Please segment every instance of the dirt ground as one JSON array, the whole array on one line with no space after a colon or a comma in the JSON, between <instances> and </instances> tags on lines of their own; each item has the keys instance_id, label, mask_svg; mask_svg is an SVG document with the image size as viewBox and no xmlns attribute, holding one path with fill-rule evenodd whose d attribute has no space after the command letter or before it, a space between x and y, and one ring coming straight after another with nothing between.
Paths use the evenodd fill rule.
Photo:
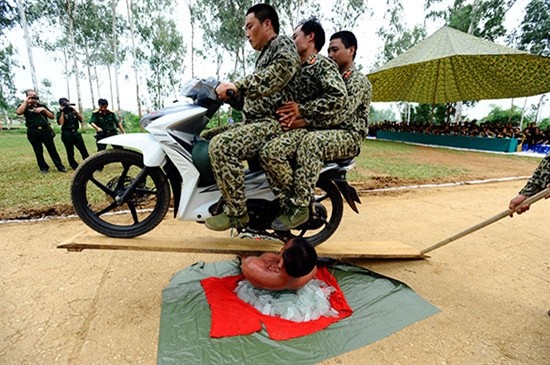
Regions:
<instances>
[{"instance_id":1,"label":"dirt ground","mask_svg":"<svg viewBox=\"0 0 550 365\"><path fill-rule=\"evenodd\" d=\"M173 274L199 260L214 261L233 258L225 255L113 251L68 252L55 248L59 243L87 228L77 218L29 223L0 224L0 364L155 364L156 360L162 290ZM322 364L550 364L550 243L550 200L543 200L533 205L527 214L502 220L432 252L429 259L414 261L384 260L356 261L360 265L408 284L420 295L439 308L441 312L370 345L328 360ZM398 240L420 249L424 248L501 212L526 181L519 181L424 189L386 194L364 194L359 216L346 208L342 226L331 241L373 240ZM169 217L155 230L182 235L204 234L204 227L195 223L175 221Z\"/></svg>"}]
</instances>

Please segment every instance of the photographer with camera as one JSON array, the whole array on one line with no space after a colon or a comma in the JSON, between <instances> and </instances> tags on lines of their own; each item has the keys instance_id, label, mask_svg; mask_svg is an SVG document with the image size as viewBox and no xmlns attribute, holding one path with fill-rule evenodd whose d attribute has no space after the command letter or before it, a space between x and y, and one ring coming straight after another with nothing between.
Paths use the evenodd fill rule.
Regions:
<instances>
[{"instance_id":1,"label":"photographer with camera","mask_svg":"<svg viewBox=\"0 0 550 365\"><path fill-rule=\"evenodd\" d=\"M50 156L58 171L63 172L67 171L63 164L59 155L56 149L54 141L55 133L50 124L49 120L54 118L53 113L48 109L46 105L40 103L39 98L36 91L32 90L25 90L26 98L18 107L16 111L17 115L24 115L27 129L27 138L31 144L41 173L46 174L49 170L49 166L44 159L43 148L44 144Z\"/></svg>"},{"instance_id":2,"label":"photographer with camera","mask_svg":"<svg viewBox=\"0 0 550 365\"><path fill-rule=\"evenodd\" d=\"M96 131L96 139L97 151L106 150L107 145L98 143L101 139L118 134L117 126L121 133L125 133L122 123L118 121L115 113L107 109L108 101L100 98L98 101L99 109L93 112L91 117L90 124ZM112 146L116 149L123 149L119 146Z\"/></svg>"},{"instance_id":3,"label":"photographer with camera","mask_svg":"<svg viewBox=\"0 0 550 365\"><path fill-rule=\"evenodd\" d=\"M65 147L68 161L72 169L76 170L78 163L74 157L74 148L76 147L80 153L83 160L87 158L89 155L82 136L79 130L80 124L82 121L82 117L67 98L60 98L59 100L60 110L58 111L56 116L57 122L61 127L61 139Z\"/></svg>"}]
</instances>

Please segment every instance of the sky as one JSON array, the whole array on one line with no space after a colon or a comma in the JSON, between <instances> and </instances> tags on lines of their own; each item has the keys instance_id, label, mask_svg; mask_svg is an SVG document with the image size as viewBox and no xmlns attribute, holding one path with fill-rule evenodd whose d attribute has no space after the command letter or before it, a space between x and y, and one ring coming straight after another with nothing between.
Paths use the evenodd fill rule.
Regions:
<instances>
[{"instance_id":1,"label":"sky","mask_svg":"<svg viewBox=\"0 0 550 365\"><path fill-rule=\"evenodd\" d=\"M374 14L373 18L364 18L360 25L353 29L359 41L358 54L356 61L367 72L371 71L375 62L375 57L382 51L383 44L376 34L376 30L380 27L376 19L383 19L385 8L385 1L369 1L369 5L373 8ZM62 97L68 97L76 103L76 85L73 77L68 93L63 71L62 63L57 60L39 48L33 48L33 55L38 81L45 78L52 82L52 100L56 100ZM15 85L17 90L24 90L32 87L32 81L29 69L29 63L22 30L16 28L7 34L8 38L17 49L19 64L25 68L16 68ZM488 114L493 104L507 110L513 104L521 108L540 103L541 95L526 98L491 100L484 100L477 103L475 107L463 109L463 114L470 119L480 119ZM137 112L135 91L134 74L131 68L131 59L121 69L119 77L120 96L122 109ZM411 0L404 3L405 19L410 28L424 22L423 0ZM508 29L512 29L520 23L523 17L523 10L528 0L518 0L507 16L505 23ZM181 34L190 34L186 6L180 5L175 13L175 18L180 27ZM99 73L100 97L108 99L112 107L115 103L109 90L109 81L107 72L103 71ZM195 75L199 77L215 76L215 66L201 60L195 60ZM87 79L80 79L80 86L84 108L93 107ZM550 94L545 94L540 114L540 119L550 116ZM372 103L377 110L392 109L398 115L396 103ZM185 67L183 82L191 77L190 57L181 64ZM427 37L439 29L443 24L426 23ZM232 60L227 60L227 69L233 66ZM173 96L166 99L167 104L173 102ZM326 44L321 53L326 54ZM318 16L323 22L323 13ZM142 85L141 90L146 86ZM53 106L57 107L56 102Z\"/></svg>"}]
</instances>

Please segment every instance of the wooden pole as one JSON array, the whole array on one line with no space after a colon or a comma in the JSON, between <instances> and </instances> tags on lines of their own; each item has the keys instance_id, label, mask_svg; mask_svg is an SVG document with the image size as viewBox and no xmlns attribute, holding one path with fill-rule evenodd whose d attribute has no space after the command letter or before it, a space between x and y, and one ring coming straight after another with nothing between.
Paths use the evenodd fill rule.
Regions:
<instances>
[{"instance_id":1,"label":"wooden pole","mask_svg":"<svg viewBox=\"0 0 550 365\"><path fill-rule=\"evenodd\" d=\"M513 210L508 209L486 220L454 235L439 242L420 251L421 254L423 255L438 248L458 239L463 237L480 229L493 223L513 213ZM533 196L525 200L520 206L531 204L550 194L550 188L547 188Z\"/></svg>"}]
</instances>

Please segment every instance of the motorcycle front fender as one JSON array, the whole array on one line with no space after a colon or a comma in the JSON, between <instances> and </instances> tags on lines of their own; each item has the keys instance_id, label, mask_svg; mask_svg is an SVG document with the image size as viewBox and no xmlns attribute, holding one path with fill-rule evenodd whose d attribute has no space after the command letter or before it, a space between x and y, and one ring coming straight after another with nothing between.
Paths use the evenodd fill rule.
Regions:
<instances>
[{"instance_id":1,"label":"motorcycle front fender","mask_svg":"<svg viewBox=\"0 0 550 365\"><path fill-rule=\"evenodd\" d=\"M109 137L99 140L98 143L115 145L125 147L136 149L142 152L143 156L143 161L145 166L153 167L162 166L166 157L166 155L162 148L160 143L149 133L130 133L128 134L122 134Z\"/></svg>"}]
</instances>

